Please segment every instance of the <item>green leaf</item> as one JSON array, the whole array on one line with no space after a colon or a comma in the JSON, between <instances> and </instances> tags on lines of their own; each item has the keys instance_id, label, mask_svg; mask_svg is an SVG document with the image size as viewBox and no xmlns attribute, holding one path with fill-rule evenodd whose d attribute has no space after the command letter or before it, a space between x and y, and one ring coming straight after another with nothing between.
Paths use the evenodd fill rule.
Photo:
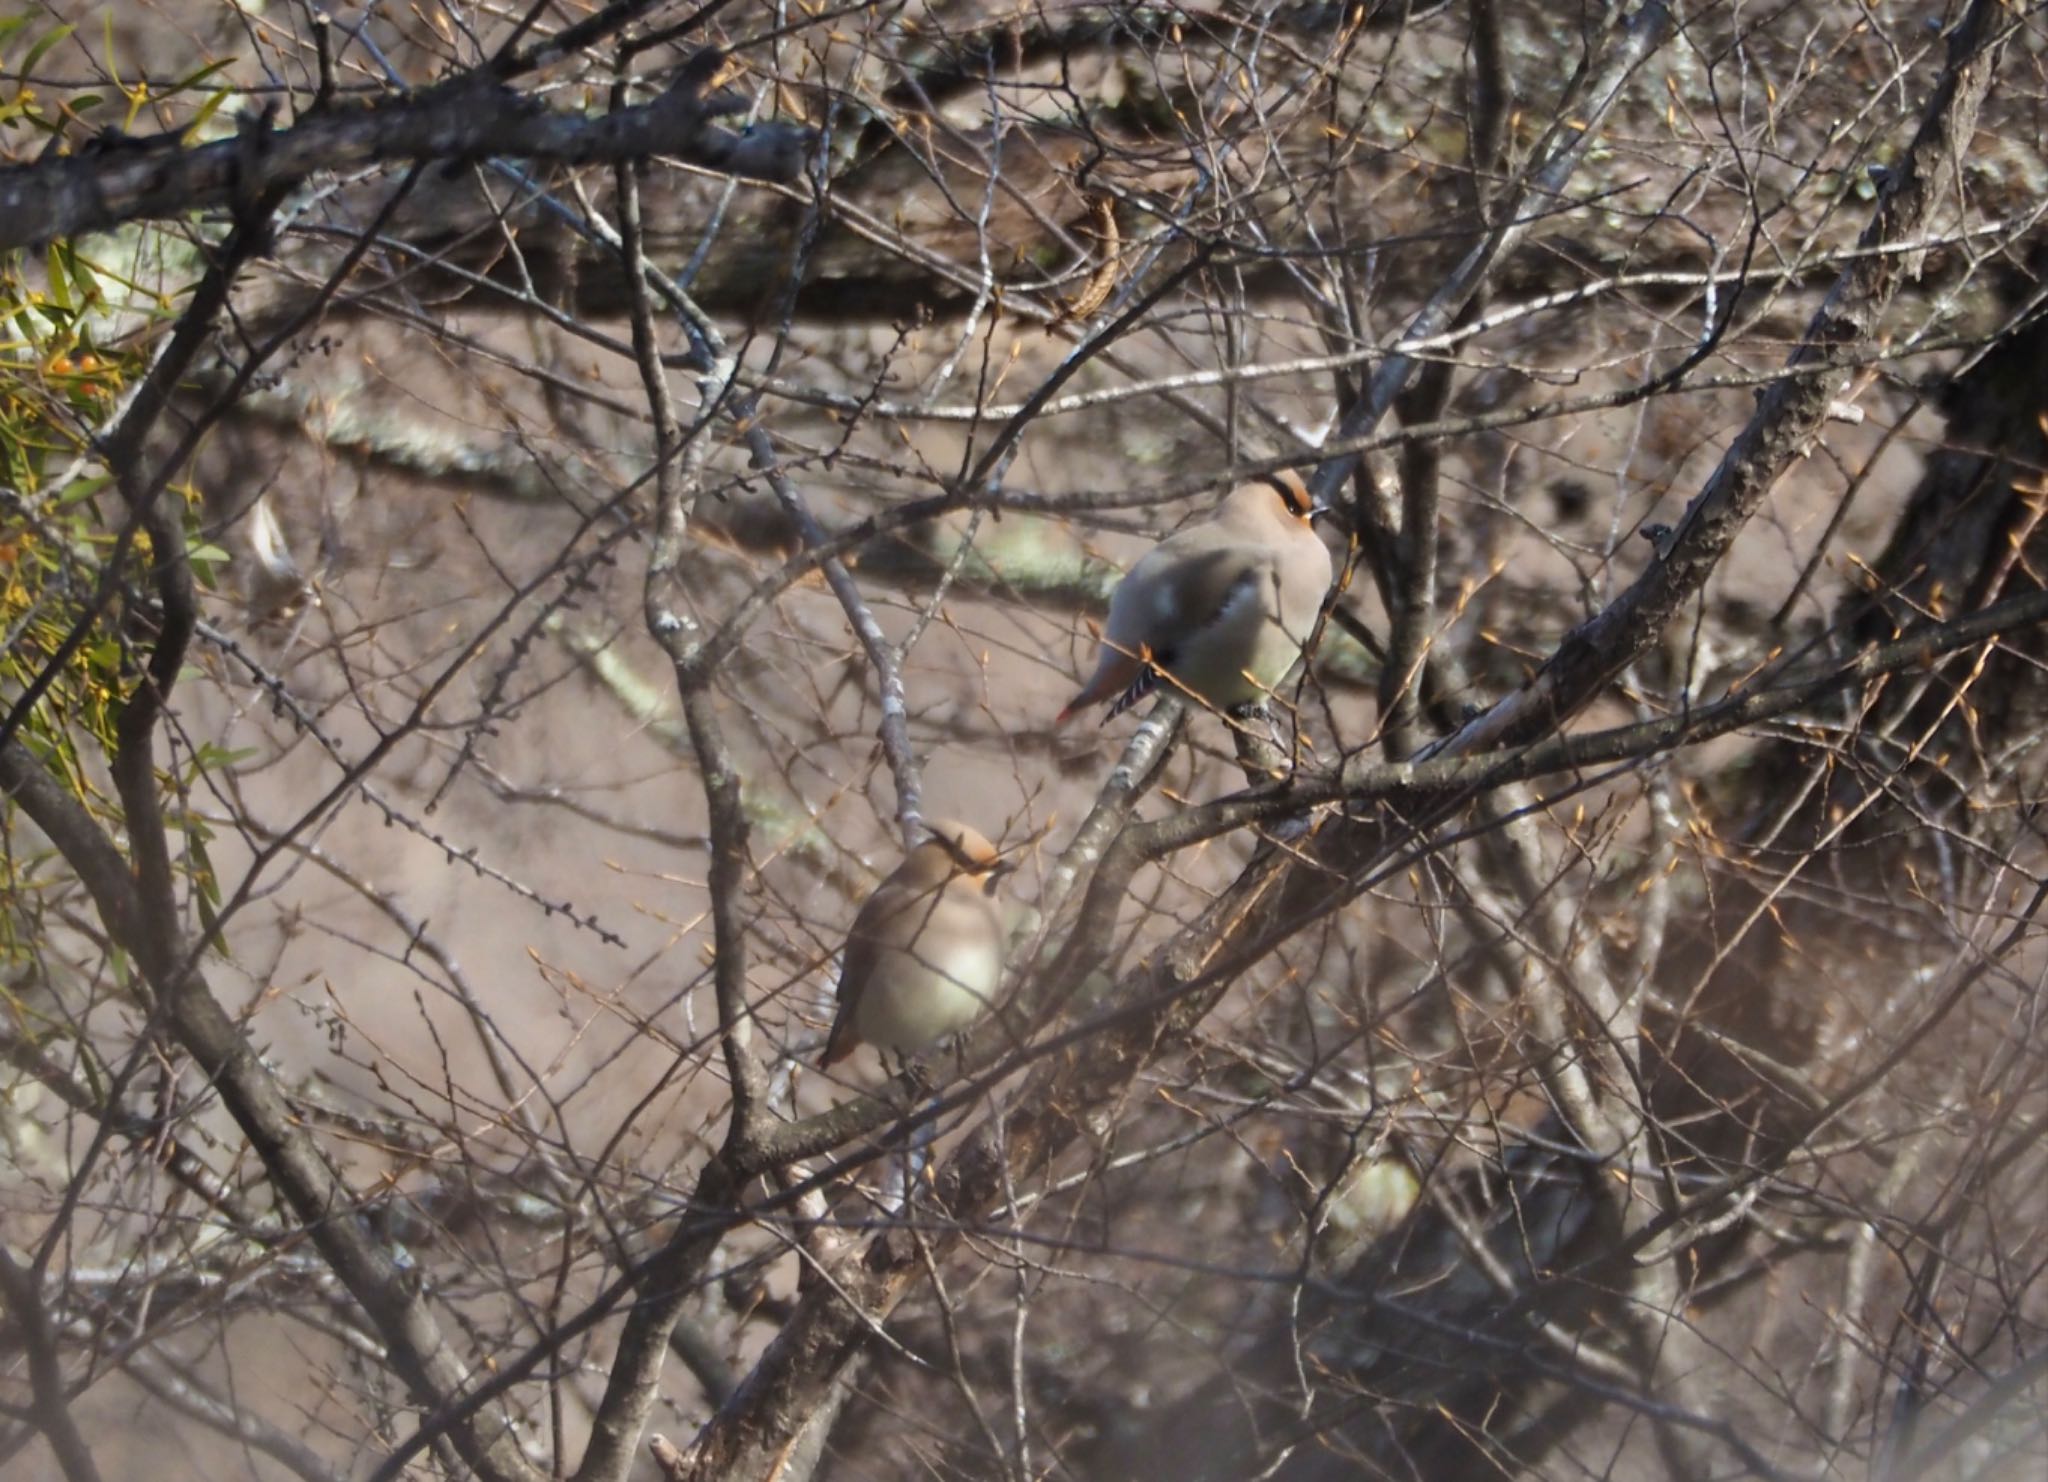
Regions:
<instances>
[{"instance_id":1,"label":"green leaf","mask_svg":"<svg viewBox=\"0 0 2048 1482\"><path fill-rule=\"evenodd\" d=\"M232 89L222 88L212 93L196 113L193 119L183 132L184 142L189 143L196 141L207 122L232 95Z\"/></svg>"},{"instance_id":2,"label":"green leaf","mask_svg":"<svg viewBox=\"0 0 2048 1482\"><path fill-rule=\"evenodd\" d=\"M255 747L241 748L228 748L213 742L205 742L194 748L192 759L195 773L221 770L258 755L261 749Z\"/></svg>"},{"instance_id":3,"label":"green leaf","mask_svg":"<svg viewBox=\"0 0 2048 1482\"><path fill-rule=\"evenodd\" d=\"M198 888L195 906L202 927L203 937L214 951L226 956L226 945L219 931L218 907L221 894L217 876L208 859L203 840L195 836L190 838L189 847L196 866L192 873L192 879Z\"/></svg>"},{"instance_id":4,"label":"green leaf","mask_svg":"<svg viewBox=\"0 0 2048 1482\"><path fill-rule=\"evenodd\" d=\"M19 70L24 78L49 51L72 34L76 28L75 24L67 24L58 27L44 36L30 49ZM107 20L111 28L111 13Z\"/></svg>"},{"instance_id":5,"label":"green leaf","mask_svg":"<svg viewBox=\"0 0 2048 1482\"><path fill-rule=\"evenodd\" d=\"M47 257L47 276L50 298L63 309L69 310L74 308L69 279L66 269L67 252L63 242L52 242Z\"/></svg>"},{"instance_id":6,"label":"green leaf","mask_svg":"<svg viewBox=\"0 0 2048 1482\"><path fill-rule=\"evenodd\" d=\"M207 589L219 588L221 576L231 558L228 553L217 546L197 542L188 549L187 556L196 580Z\"/></svg>"},{"instance_id":7,"label":"green leaf","mask_svg":"<svg viewBox=\"0 0 2048 1482\"><path fill-rule=\"evenodd\" d=\"M228 59L221 59L207 64L185 77L171 84L160 96L167 96L193 88L229 65Z\"/></svg>"},{"instance_id":8,"label":"green leaf","mask_svg":"<svg viewBox=\"0 0 2048 1482\"><path fill-rule=\"evenodd\" d=\"M59 509L94 498L113 481L110 474L95 474L74 479L67 486L59 503Z\"/></svg>"}]
</instances>

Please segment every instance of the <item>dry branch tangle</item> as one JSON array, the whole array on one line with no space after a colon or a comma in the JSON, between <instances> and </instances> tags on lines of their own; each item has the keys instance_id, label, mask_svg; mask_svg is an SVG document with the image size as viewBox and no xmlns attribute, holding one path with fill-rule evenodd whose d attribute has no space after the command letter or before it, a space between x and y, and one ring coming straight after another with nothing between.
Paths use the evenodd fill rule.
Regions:
<instances>
[{"instance_id":1,"label":"dry branch tangle","mask_svg":"<svg viewBox=\"0 0 2048 1482\"><path fill-rule=\"evenodd\" d=\"M507 1352L518 1356L488 1382L487 1405L494 1406L518 1383L520 1405L552 1381L535 1373L620 1301L632 1307L629 1342L614 1354L598 1346L581 1350L584 1375L609 1356L610 1379L626 1397L618 1403L606 1400L592 1419L598 1436L583 1458L590 1476L616 1475L630 1464L640 1433L658 1400L663 1336L675 1309L707 1269L714 1249L750 1211L770 1225L791 1210L800 1211L796 1229L808 1228L816 1188L771 1193L759 1204L757 1174L776 1172L793 1157L834 1150L850 1136L888 1124L897 1114L876 1104L852 1101L821 1115L789 1123L758 1117L766 1057L753 1016L774 1005L743 972L750 937L757 948L777 928L772 919L754 915L747 893L762 882L748 864L747 826L732 782L738 765L716 733L721 720L713 707L699 706L711 667L726 672L724 658L708 659L681 641L670 650L715 816L710 831L722 1049L734 1093L730 1139L698 1184L695 1209L674 1224L670 1248L653 1260L640 1260L597 1239L582 1247L609 1271L624 1264L641 1286L636 1296L615 1285L527 1346L523 1329L481 1330L473 1346L498 1363ZM1486 755L1447 756L1405 774L1410 785L1396 790L1408 822L1385 826L1353 816L1327 818L1304 848L1316 866L1341 872L1331 880L1277 852L1262 857L1201 926L1157 953L1147 968L1127 977L1116 1000L1124 1016L1065 1042L1041 1042L1042 1058L1006 1123L988 1125L952 1166L931 1211L974 1225L976 1218L1000 1224L1006 1186L1045 1169L1062 1149L1109 1142L1139 1073L1187 1043L1206 1013L1247 965L1319 915L1347 902L1371 872L1468 794L1471 784L1489 788L1502 779L1485 771ZM792 1461L822 1433L861 1358L880 1338L879 1324L923 1271L914 1243L900 1233L845 1254L823 1238L808 1247L824 1278L799 1303L753 1383L740 1392L729 1420L713 1427L693 1453L701 1469L720 1475L799 1475L810 1464ZM1179 809L1166 822L1133 829L1111 842L1149 776L1129 785L1131 794L1117 802L1109 828L1092 834L1056 867L1064 883L1085 885L1085 897L1053 936L1071 944L1058 967L1043 973L1037 997L1055 1001L1094 963L1140 861L1219 837L1231 827L1285 815L1285 800L1266 794L1207 810ZM187 1018L184 1034L206 1068L220 1067L221 1085L251 1128L249 1135L278 1165L274 1177L310 1226L330 1216L332 1202L353 1195L333 1169L323 1186L317 1169L294 1167L277 1150L283 1132L254 1113L248 1074L268 1074L260 1063L239 1068L224 1058L219 1026ZM1769 703L1731 705L1702 715L1699 728L1645 726L1632 734L1603 737L1603 757L1632 758L1695 738L1718 726L1778 713ZM657 412L658 451L673 451L686 436L658 404L666 386L645 293L636 291L636 356ZM367 1291L364 1307L390 1316L390 1298L408 1298L403 1273L363 1267L361 1252L343 1247L334 1264ZM1825 683L1902 673L1914 659L1946 649L1931 638L1924 647L1870 653L1831 672ZM660 464L664 539L682 529L677 483L694 491L701 469L687 458L706 451L707 438L674 465ZM1518 766L1567 766L1576 753L1554 735L1554 713L1527 731L1552 738L1515 757ZM1567 960L1571 954L1570 923L1552 920L1531 935L1545 952ZM1384 801L1396 776L1362 767L1348 778L1361 796ZM686 624L678 609L661 610L650 585L649 628L682 639ZM771 417L752 445L757 468L774 465L778 454L773 437L789 433ZM2038 617L2038 600L2023 599L1999 610L1999 622ZM975 1063L988 1064L1011 1046L990 1035ZM339 1222L323 1232L331 1243L350 1239L357 1226ZM442 1411L427 1423L469 1426L473 1417ZM438 1401L434 1387L415 1385L411 1402L424 1406ZM734 647L759 612L733 616ZM857 568L868 591L880 592L874 568ZM775 592L765 579L752 590L765 608ZM1339 369L1366 362L1362 350L1355 359L1329 356ZM963 1240L957 1230L940 1241L940 1255ZM1598 673L1573 681L1596 689L1606 682ZM1233 307L1226 298L1201 307L1229 314ZM131 921L115 930L123 941L140 928ZM1031 407L1029 400L1008 403L1022 419ZM191 947L173 942L171 956L182 961ZM947 1111L969 1105L976 1092L968 1090ZM932 509L957 507L948 495L930 503ZM1972 637L1995 636L1996 626L1969 630ZM382 1253L381 1237L367 1240L371 1257ZM126 908L103 902L112 923ZM962 401L964 419L987 415ZM1324 780L1319 796L1332 796L1339 784ZM1512 904L1494 909L1503 921L1515 915ZM1622 549L1642 557L1645 548L1630 541ZM856 397L845 402L856 414L866 404ZM1579 1102L1598 1110L1597 1096L1581 1096ZM225 1033L248 1032L245 1025L228 1024ZM443 1300L438 1290L421 1307ZM698 1065L707 1083L717 1076ZM1451 775L1452 764L1472 769Z\"/></svg>"},{"instance_id":2,"label":"dry branch tangle","mask_svg":"<svg viewBox=\"0 0 2048 1482\"><path fill-rule=\"evenodd\" d=\"M1118 997L1135 1008L1131 1020L1086 1042L1067 1063L1041 1066L1004 1116L981 1129L939 1182L941 1206L951 1218L971 1225L999 1209L1002 1188L1029 1176L1112 1106L1139 1068L1199 1020L1235 975L1264 950L1347 897L1410 833L1405 825L1389 840L1376 824L1326 821L1308 847L1316 867L1300 870L1286 851L1265 850L1201 922L1119 985ZM1675 547L1584 632L1570 636L1536 684L1448 740L1451 755L1534 741L1557 729L1658 638L1670 613L1706 579L1779 475L1819 428L1848 373L1828 364L1830 353L1872 335L1905 270L1900 259L1875 254L1845 271L1792 361L1795 376L1772 390L1691 510ZM906 1240L879 1237L861 1260L840 1265L832 1282L814 1285L745 1385L690 1451L691 1476L704 1482L771 1472L920 1270ZM1866 246L1912 238L1920 232L1940 179L1954 177L1954 141L1969 138L2009 29L2003 5L1978 0L1951 38L1949 65L1864 237ZM1404 809L1419 832L1459 802L1455 795ZM1589 1145L1619 1151L1616 1139L1588 1126L1573 1131Z\"/></svg>"}]
</instances>

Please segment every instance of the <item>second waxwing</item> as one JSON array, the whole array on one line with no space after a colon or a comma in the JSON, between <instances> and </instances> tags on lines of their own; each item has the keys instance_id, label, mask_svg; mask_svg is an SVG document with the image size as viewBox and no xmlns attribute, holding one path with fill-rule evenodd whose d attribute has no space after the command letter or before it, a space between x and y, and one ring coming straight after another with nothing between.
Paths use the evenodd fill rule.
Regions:
<instances>
[{"instance_id":1,"label":"second waxwing","mask_svg":"<svg viewBox=\"0 0 2048 1482\"><path fill-rule=\"evenodd\" d=\"M1260 704L1292 669L1310 635L1333 576L1330 552L1311 527L1312 502L1305 486L1290 470L1242 484L1227 496L1210 519L1169 536L1137 562L1114 590L1094 675L1057 717L1061 724L1088 706L1109 701L1111 718L1156 688L1161 671L1177 686L1212 708L1227 709Z\"/></svg>"},{"instance_id":2,"label":"second waxwing","mask_svg":"<svg viewBox=\"0 0 2048 1482\"><path fill-rule=\"evenodd\" d=\"M1008 868L986 836L962 823L928 820L930 838L916 846L858 910L843 953L836 1015L819 1067L830 1067L863 1042L902 1057L912 1056L974 1022L991 1006L1002 981L1009 920L996 888Z\"/></svg>"}]
</instances>

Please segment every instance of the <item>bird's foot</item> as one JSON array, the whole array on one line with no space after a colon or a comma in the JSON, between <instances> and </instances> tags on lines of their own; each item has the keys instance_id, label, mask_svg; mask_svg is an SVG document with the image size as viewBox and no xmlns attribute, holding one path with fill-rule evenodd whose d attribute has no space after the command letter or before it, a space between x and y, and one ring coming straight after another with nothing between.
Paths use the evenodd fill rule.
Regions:
<instances>
[{"instance_id":1,"label":"bird's foot","mask_svg":"<svg viewBox=\"0 0 2048 1482\"><path fill-rule=\"evenodd\" d=\"M1290 751L1280 735L1278 718L1263 702L1255 701L1230 707L1223 713L1234 737L1239 763L1254 780L1260 775L1281 781L1291 775Z\"/></svg>"},{"instance_id":2,"label":"bird's foot","mask_svg":"<svg viewBox=\"0 0 2048 1482\"><path fill-rule=\"evenodd\" d=\"M906 1083L908 1094L908 1105L913 1106L923 1097L931 1092L937 1083L928 1064L916 1055L898 1051L882 1050L881 1055L884 1068L896 1079Z\"/></svg>"}]
</instances>

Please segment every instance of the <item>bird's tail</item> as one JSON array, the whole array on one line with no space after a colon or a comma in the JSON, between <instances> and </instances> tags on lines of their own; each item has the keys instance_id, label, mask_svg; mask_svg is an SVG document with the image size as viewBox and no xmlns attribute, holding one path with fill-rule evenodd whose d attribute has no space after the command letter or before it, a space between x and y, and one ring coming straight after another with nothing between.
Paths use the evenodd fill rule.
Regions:
<instances>
[{"instance_id":1,"label":"bird's tail","mask_svg":"<svg viewBox=\"0 0 2048 1482\"><path fill-rule=\"evenodd\" d=\"M1144 678L1146 673L1146 662L1138 655L1110 651L1105 653L1095 673L1081 691L1074 696L1059 713L1055 720L1055 726L1064 726L1081 711L1093 705L1119 697Z\"/></svg>"}]
</instances>

